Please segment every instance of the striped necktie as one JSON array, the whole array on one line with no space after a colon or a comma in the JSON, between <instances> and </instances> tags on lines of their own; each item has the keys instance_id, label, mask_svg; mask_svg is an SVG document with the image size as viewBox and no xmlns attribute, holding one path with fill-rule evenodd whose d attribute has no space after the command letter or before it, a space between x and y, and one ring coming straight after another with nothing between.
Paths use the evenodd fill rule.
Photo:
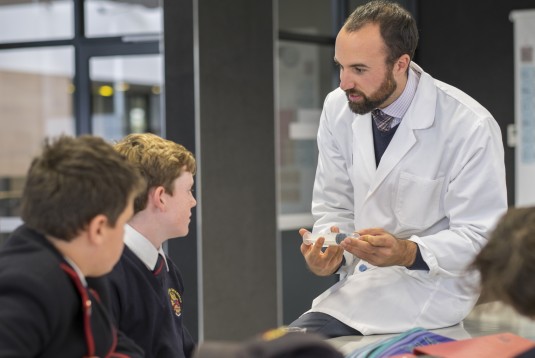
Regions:
<instances>
[{"instance_id":1,"label":"striped necktie","mask_svg":"<svg viewBox=\"0 0 535 358\"><path fill-rule=\"evenodd\" d=\"M159 253L156 265L153 271L154 276L159 276L162 272L164 269L165 261L162 255L160 254Z\"/></svg>"},{"instance_id":2,"label":"striped necktie","mask_svg":"<svg viewBox=\"0 0 535 358\"><path fill-rule=\"evenodd\" d=\"M386 132L390 130L390 126L392 121L394 117L388 115L379 109L374 109L371 113L372 117L375 122L378 129L382 132Z\"/></svg>"},{"instance_id":3,"label":"striped necktie","mask_svg":"<svg viewBox=\"0 0 535 358\"><path fill-rule=\"evenodd\" d=\"M155 267L153 271L152 272L155 277L161 286L164 287L166 281L166 277L165 273L167 270L165 265L165 261L162 255L160 254L159 253L157 262Z\"/></svg>"}]
</instances>

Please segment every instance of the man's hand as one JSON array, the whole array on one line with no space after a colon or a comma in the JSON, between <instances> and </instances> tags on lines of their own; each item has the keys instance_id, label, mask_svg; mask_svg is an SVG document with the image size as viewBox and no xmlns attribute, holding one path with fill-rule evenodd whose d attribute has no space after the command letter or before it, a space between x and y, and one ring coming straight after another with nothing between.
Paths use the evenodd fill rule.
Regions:
<instances>
[{"instance_id":1,"label":"man's hand","mask_svg":"<svg viewBox=\"0 0 535 358\"><path fill-rule=\"evenodd\" d=\"M315 274L319 276L327 276L333 274L338 269L341 264L344 250L339 246L329 246L322 252L322 247L325 240L324 238L320 238L313 244L309 244L303 243L301 246L301 251L310 270ZM307 231L306 229L300 229L299 232L302 237ZM332 227L330 232L339 232L338 227Z\"/></svg>"},{"instance_id":2,"label":"man's hand","mask_svg":"<svg viewBox=\"0 0 535 358\"><path fill-rule=\"evenodd\" d=\"M398 239L381 228L371 228L358 231L361 236L357 239L347 238L342 241L340 245L343 249L360 258L376 266L382 267L399 265L408 267L412 265L416 257L417 244L411 241Z\"/></svg>"}]
</instances>

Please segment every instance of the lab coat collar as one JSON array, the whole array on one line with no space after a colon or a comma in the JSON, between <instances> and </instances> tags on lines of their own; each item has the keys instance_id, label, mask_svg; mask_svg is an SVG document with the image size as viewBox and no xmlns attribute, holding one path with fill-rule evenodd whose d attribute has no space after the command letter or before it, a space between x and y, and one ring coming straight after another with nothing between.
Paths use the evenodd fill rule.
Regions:
<instances>
[{"instance_id":1,"label":"lab coat collar","mask_svg":"<svg viewBox=\"0 0 535 358\"><path fill-rule=\"evenodd\" d=\"M437 91L434 82L435 80L420 67L415 63L411 61L411 68L420 74L420 78L416 92L412 102L404 116L399 128L400 130L403 123L412 130L425 129L431 127L435 119L435 114L437 95Z\"/></svg>"},{"instance_id":2,"label":"lab coat collar","mask_svg":"<svg viewBox=\"0 0 535 358\"><path fill-rule=\"evenodd\" d=\"M407 152L414 146L417 141L415 130L421 130L431 127L435 119L435 115L437 92L434 83L434 79L426 73L415 63L411 63L411 68L420 74L420 79L416 93L391 142L387 148L378 167L376 166L375 159L373 138L371 124L371 113L366 114L357 120L353 121L353 133L368 133L370 134L360 136L353 141L354 145L353 152L356 156L359 163L364 163L359 169L362 175L371 183L367 198L371 196Z\"/></svg>"}]
</instances>

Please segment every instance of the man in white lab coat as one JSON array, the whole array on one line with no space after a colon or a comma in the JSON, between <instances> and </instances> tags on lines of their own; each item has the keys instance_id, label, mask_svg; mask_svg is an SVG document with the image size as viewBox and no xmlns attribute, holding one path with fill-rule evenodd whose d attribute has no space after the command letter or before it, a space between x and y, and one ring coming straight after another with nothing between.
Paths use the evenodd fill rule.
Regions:
<instances>
[{"instance_id":1,"label":"man in white lab coat","mask_svg":"<svg viewBox=\"0 0 535 358\"><path fill-rule=\"evenodd\" d=\"M433 78L411 61L418 42L418 34L414 18L396 3L373 1L355 9L336 38L335 59L340 69L340 87L329 94L325 101L318 134L319 156L311 211L316 219L313 232L324 233L331 231L358 232L361 238L347 238L338 246L330 246L322 252L323 238L311 245L303 244L301 250L311 271L318 275L340 274L340 281L314 300L311 309L291 324L331 337L343 335L393 333L416 327L431 329L458 324L469 312L477 300L474 279L465 269L484 245L497 220L507 209L503 145L499 126L488 111L465 93ZM375 114L376 108L384 112Z\"/></svg>"}]
</instances>

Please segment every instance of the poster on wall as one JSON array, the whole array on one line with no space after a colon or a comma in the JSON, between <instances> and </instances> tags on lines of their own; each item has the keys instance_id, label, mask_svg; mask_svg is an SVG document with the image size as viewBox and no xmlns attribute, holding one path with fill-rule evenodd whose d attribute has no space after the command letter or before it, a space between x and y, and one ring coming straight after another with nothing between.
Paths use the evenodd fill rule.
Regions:
<instances>
[{"instance_id":1,"label":"poster on wall","mask_svg":"<svg viewBox=\"0 0 535 358\"><path fill-rule=\"evenodd\" d=\"M517 144L515 158L516 175L515 190L515 206L530 206L535 205L535 9L531 10L516 10L511 12L510 18L514 25L514 40L515 82L515 123L517 130Z\"/></svg>"}]
</instances>

